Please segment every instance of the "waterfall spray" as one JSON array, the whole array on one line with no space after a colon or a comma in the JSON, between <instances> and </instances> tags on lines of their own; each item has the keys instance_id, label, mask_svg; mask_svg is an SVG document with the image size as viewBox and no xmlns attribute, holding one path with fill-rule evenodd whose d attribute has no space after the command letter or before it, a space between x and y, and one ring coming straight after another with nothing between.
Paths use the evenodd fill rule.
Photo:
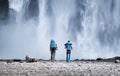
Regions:
<instances>
[{"instance_id":1,"label":"waterfall spray","mask_svg":"<svg viewBox=\"0 0 120 76\"><path fill-rule=\"evenodd\" d=\"M96 0L45 0L36 0L36 2L31 0L9 0L10 10L10 20L7 26L2 27L0 30L0 34L1 38L0 39L0 49L1 53L0 58L24 58L26 54L28 55L32 55L32 56L44 59L49 59L50 57L49 47L49 43L51 39L54 39L58 45L58 50L56 54L56 58L59 59L65 59L65 55L64 44L67 40L71 40L73 44L74 49L72 53L72 59L81 58L87 58L106 57L110 57L115 56L120 54L119 50L120 40L119 28L120 24L119 19L120 21L120 8L119 10L120 4L119 6L120 1L118 0ZM10 53L8 55L8 52L12 52ZM34 12L31 10L34 9Z\"/></svg>"}]
</instances>

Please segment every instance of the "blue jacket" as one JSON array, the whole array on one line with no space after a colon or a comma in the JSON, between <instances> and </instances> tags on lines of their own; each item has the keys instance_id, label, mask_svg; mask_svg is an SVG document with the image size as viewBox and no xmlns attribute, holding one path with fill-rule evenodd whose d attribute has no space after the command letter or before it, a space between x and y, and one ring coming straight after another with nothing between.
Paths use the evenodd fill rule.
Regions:
<instances>
[{"instance_id":1,"label":"blue jacket","mask_svg":"<svg viewBox=\"0 0 120 76\"><path fill-rule=\"evenodd\" d=\"M65 44L64 43L66 50L72 50L72 44L68 42Z\"/></svg>"}]
</instances>

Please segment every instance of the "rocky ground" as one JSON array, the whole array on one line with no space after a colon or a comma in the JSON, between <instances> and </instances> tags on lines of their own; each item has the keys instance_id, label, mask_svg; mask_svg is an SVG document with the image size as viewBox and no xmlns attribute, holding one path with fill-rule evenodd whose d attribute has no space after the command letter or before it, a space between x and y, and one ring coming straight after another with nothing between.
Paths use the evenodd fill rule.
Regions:
<instances>
[{"instance_id":1,"label":"rocky ground","mask_svg":"<svg viewBox=\"0 0 120 76\"><path fill-rule=\"evenodd\" d=\"M64 61L57 61L53 62L47 61L41 61L28 63L26 62L11 62L9 63L4 61L0 61L0 76L120 76L120 63L111 62L97 61L73 61L68 63Z\"/></svg>"}]
</instances>

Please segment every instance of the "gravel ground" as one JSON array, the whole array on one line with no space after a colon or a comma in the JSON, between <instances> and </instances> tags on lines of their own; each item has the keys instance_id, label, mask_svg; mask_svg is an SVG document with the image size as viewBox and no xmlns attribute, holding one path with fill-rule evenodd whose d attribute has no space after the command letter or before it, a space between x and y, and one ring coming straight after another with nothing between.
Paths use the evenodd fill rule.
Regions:
<instances>
[{"instance_id":1,"label":"gravel ground","mask_svg":"<svg viewBox=\"0 0 120 76\"><path fill-rule=\"evenodd\" d=\"M50 61L42 61L30 63L22 62L24 63L16 62L11 62L13 63L2 62L1 60L0 65L0 76L120 76L120 63L106 62L96 62L86 61L82 61L70 62L68 63L64 61L48 62Z\"/></svg>"}]
</instances>

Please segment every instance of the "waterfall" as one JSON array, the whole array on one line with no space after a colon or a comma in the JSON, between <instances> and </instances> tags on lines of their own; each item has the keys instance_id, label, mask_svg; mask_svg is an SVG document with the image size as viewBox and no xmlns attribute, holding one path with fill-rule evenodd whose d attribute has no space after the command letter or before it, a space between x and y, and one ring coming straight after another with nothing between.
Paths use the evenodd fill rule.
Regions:
<instances>
[{"instance_id":1,"label":"waterfall","mask_svg":"<svg viewBox=\"0 0 120 76\"><path fill-rule=\"evenodd\" d=\"M84 51L82 55L84 55L88 52L89 56L94 58L95 57L110 57L114 56L119 55L120 51L119 53L119 47L118 47L120 42L119 41L120 36L119 32L119 28L120 24L118 20L119 20L120 10L119 8L120 6L118 3L120 3L120 1L116 0L115 1L111 0L107 1L109 0L101 0L95 1L97 0L93 0L91 1L87 1L86 10L84 17L83 25L84 31L83 29L83 33L78 39L83 42L80 42L80 45L81 43L83 50L84 48Z\"/></svg>"},{"instance_id":2,"label":"waterfall","mask_svg":"<svg viewBox=\"0 0 120 76\"><path fill-rule=\"evenodd\" d=\"M64 45L67 40L71 40L73 44L74 49L72 53L72 59L81 58L88 58L107 57L111 57L116 56L120 54L119 50L120 40L120 35L119 31L120 27L120 4L119 6L120 1L118 0L9 0L9 7L10 19L9 23L5 26L1 26L0 33L1 38L0 39L0 47L1 53L0 58L23 58L26 56L24 55L29 55L40 58L45 59L49 59L50 57L49 45L51 39L54 39L58 45L58 49L56 53L56 59L65 59L66 51L65 53Z\"/></svg>"}]
</instances>

